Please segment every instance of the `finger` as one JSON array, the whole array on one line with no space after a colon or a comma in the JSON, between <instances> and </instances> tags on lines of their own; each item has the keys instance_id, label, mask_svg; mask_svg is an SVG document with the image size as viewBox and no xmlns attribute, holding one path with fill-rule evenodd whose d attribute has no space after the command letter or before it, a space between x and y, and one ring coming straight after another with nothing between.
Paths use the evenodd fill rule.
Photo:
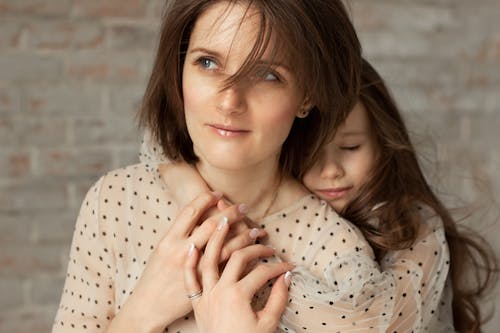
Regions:
<instances>
[{"instance_id":1,"label":"finger","mask_svg":"<svg viewBox=\"0 0 500 333\"><path fill-rule=\"evenodd\" d=\"M289 293L288 288L290 285L292 277L292 273L289 271L277 278L273 285L272 289L267 302L265 306L262 310L257 313L258 317L265 321L269 323L274 327L278 322L286 307Z\"/></svg>"},{"instance_id":2,"label":"finger","mask_svg":"<svg viewBox=\"0 0 500 333\"><path fill-rule=\"evenodd\" d=\"M252 261L256 259L264 257L268 257L274 254L274 249L260 244L254 244L256 245L251 245L236 251L232 254L227 263L225 267L220 280L225 283L234 283L238 281L248 265Z\"/></svg>"},{"instance_id":3,"label":"finger","mask_svg":"<svg viewBox=\"0 0 500 333\"><path fill-rule=\"evenodd\" d=\"M258 265L243 278L241 280L239 283L241 285L242 289L247 291L253 296L256 292L270 280L294 268L294 266L286 262L280 262L278 263L267 263Z\"/></svg>"},{"instance_id":4,"label":"finger","mask_svg":"<svg viewBox=\"0 0 500 333\"><path fill-rule=\"evenodd\" d=\"M208 242L203 256L202 275L202 280L203 286L206 286L211 289L219 280L219 260L221 251L226 237L229 229L228 221L229 221L227 217L223 216L220 221L215 232L213 233Z\"/></svg>"},{"instance_id":5,"label":"finger","mask_svg":"<svg viewBox=\"0 0 500 333\"><path fill-rule=\"evenodd\" d=\"M227 199L221 198L217 203L217 207L219 210L223 210L227 208L232 204L226 200Z\"/></svg>"},{"instance_id":6,"label":"finger","mask_svg":"<svg viewBox=\"0 0 500 333\"><path fill-rule=\"evenodd\" d=\"M206 192L199 195L189 204L182 209L176 219L170 231L172 233L180 237L188 236L196 225L202 214L209 208L215 205L219 198L220 198L221 194L217 192Z\"/></svg>"},{"instance_id":7,"label":"finger","mask_svg":"<svg viewBox=\"0 0 500 333\"><path fill-rule=\"evenodd\" d=\"M238 250L248 246L254 244L257 238L266 236L266 231L262 229L256 228L251 229L245 228L243 232L231 238L227 239L222 249L220 259L219 257L219 262L223 262L229 259L232 253ZM232 227L230 231L233 231Z\"/></svg>"},{"instance_id":8,"label":"finger","mask_svg":"<svg viewBox=\"0 0 500 333\"><path fill-rule=\"evenodd\" d=\"M233 233L234 235L239 234L251 229L251 228L258 227L257 225L253 224L251 224L249 219L246 216L232 226L230 230L230 234Z\"/></svg>"},{"instance_id":9,"label":"finger","mask_svg":"<svg viewBox=\"0 0 500 333\"><path fill-rule=\"evenodd\" d=\"M188 296L191 295L196 298L192 299L193 308L197 302L199 297L201 297L201 293L199 296L193 296L198 294L202 289L199 283L197 273L197 269L199 258L199 253L197 249L193 243L191 243L188 251L184 267L184 284L186 293Z\"/></svg>"},{"instance_id":10,"label":"finger","mask_svg":"<svg viewBox=\"0 0 500 333\"><path fill-rule=\"evenodd\" d=\"M243 221L247 219L245 218L243 218L243 219L232 224L228 234L227 239L231 239L245 232L247 232L251 229L246 225L247 224Z\"/></svg>"},{"instance_id":11,"label":"finger","mask_svg":"<svg viewBox=\"0 0 500 333\"><path fill-rule=\"evenodd\" d=\"M206 220L193 231L190 237L190 242L195 243L198 248L203 248L207 243L213 232L216 230L217 226L223 217L226 217L228 220L228 224L231 225L240 220L244 217L247 210L246 205L233 205L225 209L212 216Z\"/></svg>"}]
</instances>

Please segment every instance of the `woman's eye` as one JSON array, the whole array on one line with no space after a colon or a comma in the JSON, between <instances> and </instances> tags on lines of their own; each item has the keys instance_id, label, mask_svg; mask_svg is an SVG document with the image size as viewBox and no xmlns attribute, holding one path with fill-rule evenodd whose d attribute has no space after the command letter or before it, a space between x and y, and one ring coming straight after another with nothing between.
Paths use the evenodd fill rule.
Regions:
<instances>
[{"instance_id":1,"label":"woman's eye","mask_svg":"<svg viewBox=\"0 0 500 333\"><path fill-rule=\"evenodd\" d=\"M257 71L256 76L259 79L266 81L280 81L279 76L275 73L270 71L264 70L260 71Z\"/></svg>"},{"instance_id":2,"label":"woman's eye","mask_svg":"<svg viewBox=\"0 0 500 333\"><path fill-rule=\"evenodd\" d=\"M217 65L215 61L209 58L205 58L203 57L199 59L198 58L197 62L203 69L212 70L217 69Z\"/></svg>"},{"instance_id":3,"label":"woman's eye","mask_svg":"<svg viewBox=\"0 0 500 333\"><path fill-rule=\"evenodd\" d=\"M279 80L277 76L275 74L271 73L266 73L264 77L264 80L267 81L277 81Z\"/></svg>"}]
</instances>

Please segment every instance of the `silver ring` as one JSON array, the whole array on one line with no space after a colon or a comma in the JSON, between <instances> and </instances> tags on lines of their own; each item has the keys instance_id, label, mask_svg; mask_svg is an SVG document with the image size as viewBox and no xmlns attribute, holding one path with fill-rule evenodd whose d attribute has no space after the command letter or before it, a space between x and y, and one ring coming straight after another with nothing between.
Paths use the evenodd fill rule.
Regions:
<instances>
[{"instance_id":1,"label":"silver ring","mask_svg":"<svg viewBox=\"0 0 500 333\"><path fill-rule=\"evenodd\" d=\"M202 296L203 290L201 289L198 291L187 295L187 298L191 301L192 301Z\"/></svg>"}]
</instances>

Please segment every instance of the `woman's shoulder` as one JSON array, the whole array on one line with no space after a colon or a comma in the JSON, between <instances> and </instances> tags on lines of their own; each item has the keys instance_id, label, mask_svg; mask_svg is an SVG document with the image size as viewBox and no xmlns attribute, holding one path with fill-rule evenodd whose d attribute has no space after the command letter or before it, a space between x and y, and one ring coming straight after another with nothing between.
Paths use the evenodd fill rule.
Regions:
<instances>
[{"instance_id":1,"label":"woman's shoulder","mask_svg":"<svg viewBox=\"0 0 500 333\"><path fill-rule=\"evenodd\" d=\"M89 192L97 196L99 202L106 203L113 201L119 207L126 202L136 202L144 200L148 201L152 200L159 203L169 199L169 194L160 176L156 166L145 163L139 163L112 170L101 176L99 180L94 183Z\"/></svg>"},{"instance_id":2,"label":"woman's shoulder","mask_svg":"<svg viewBox=\"0 0 500 333\"><path fill-rule=\"evenodd\" d=\"M108 186L108 188L113 188L113 185L128 188L133 188L138 186L141 184L148 184L150 185L161 184L161 179L159 176L157 165L148 164L148 163L141 162L141 163L134 164L112 170L104 174L101 178L102 186Z\"/></svg>"}]
</instances>

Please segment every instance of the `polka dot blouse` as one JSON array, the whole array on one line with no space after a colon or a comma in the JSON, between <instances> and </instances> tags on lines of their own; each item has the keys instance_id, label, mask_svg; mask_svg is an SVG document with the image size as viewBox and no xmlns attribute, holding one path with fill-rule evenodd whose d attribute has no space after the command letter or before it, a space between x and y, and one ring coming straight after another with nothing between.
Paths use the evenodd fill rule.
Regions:
<instances>
[{"instance_id":1,"label":"polka dot blouse","mask_svg":"<svg viewBox=\"0 0 500 333\"><path fill-rule=\"evenodd\" d=\"M269 233L265 241L276 249L280 260L292 261L297 265L290 290L288 305L280 321L279 330L285 332L432 332L453 331L451 315L451 290L447 282L449 255L441 222L430 210L422 209L423 224L417 242L409 250L389 252L380 264L374 261L372 250L356 227L339 217L331 207L314 196L307 195L293 205L262 220L260 225ZM162 156L157 147L147 146L142 153L142 163L110 172L97 181L87 194L76 222L63 294L53 327L53 332L103 332L133 291L155 247L174 221L178 208L159 176L157 165ZM198 332L192 313L165 328L166 332ZM265 285L255 297L253 307L258 308L264 304L271 287Z\"/></svg>"}]
</instances>

